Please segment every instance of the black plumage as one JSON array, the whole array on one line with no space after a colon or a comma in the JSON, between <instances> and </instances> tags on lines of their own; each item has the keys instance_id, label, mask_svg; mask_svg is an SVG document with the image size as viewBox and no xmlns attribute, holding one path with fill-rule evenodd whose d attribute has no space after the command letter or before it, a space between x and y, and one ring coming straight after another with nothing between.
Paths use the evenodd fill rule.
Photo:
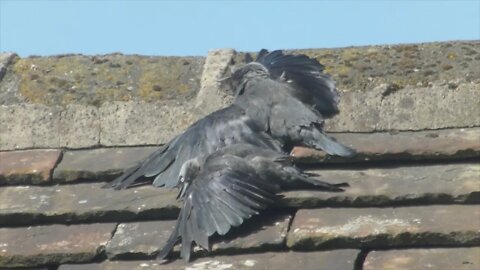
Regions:
<instances>
[{"instance_id":1,"label":"black plumage","mask_svg":"<svg viewBox=\"0 0 480 270\"><path fill-rule=\"evenodd\" d=\"M156 151L141 163L127 171L106 186L119 189L153 181L153 185L171 187L178 186L178 175L181 167L188 160L203 155L212 153L226 146L239 143L245 143L281 152L288 152L293 145L303 145L323 150L329 154L343 156L353 156L355 151L339 143L324 133L323 128L324 119L338 113L338 95L334 83L329 76L323 73L323 66L315 60L303 55L285 55L280 51L268 52L262 49L257 60L237 69L228 80L236 92L234 103L226 108L215 112L196 122L184 132Z\"/></svg>"},{"instance_id":2,"label":"black plumage","mask_svg":"<svg viewBox=\"0 0 480 270\"><path fill-rule=\"evenodd\" d=\"M191 126L184 132L176 137L153 153L148 158L107 185L119 189L135 185L146 177L153 179L153 185L158 186L175 187L178 183L178 174L183 163L188 160L204 154L211 153L225 146L240 143L247 143L276 150L281 152L281 145L268 134L263 127L259 127L255 121L246 112L243 108L233 104L233 105L215 112L198 121Z\"/></svg>"},{"instance_id":3,"label":"black plumage","mask_svg":"<svg viewBox=\"0 0 480 270\"><path fill-rule=\"evenodd\" d=\"M153 153L142 162L128 170L106 186L120 189L151 182L155 186L179 187L178 197L183 203L174 231L157 257L164 259L177 243L181 241L181 256L188 261L191 255L193 243L210 250L209 237L214 234L225 235L233 227L240 226L245 221L273 204L278 198L278 191L294 188L312 188L330 191L341 191L346 184L330 184L311 177L294 166L288 154L292 146L303 145L323 150L329 154L349 157L355 154L354 150L339 143L324 133L324 120L338 113L339 96L334 83L328 75L323 73L323 66L316 60L303 55L286 55L279 51L270 52L262 50L255 61L238 68L227 81L235 91L234 103L226 108L214 112L193 124L189 128Z\"/></svg>"},{"instance_id":4,"label":"black plumage","mask_svg":"<svg viewBox=\"0 0 480 270\"><path fill-rule=\"evenodd\" d=\"M184 163L180 171L179 178L180 186L179 197L184 201L175 228L163 249L157 256L161 259L166 257L177 243L181 241L181 257L189 261L193 242L210 251L209 237L216 233L223 236L233 227L241 225L245 220L250 218L274 203L280 190L300 186L331 191L342 191L341 187L346 184L330 184L310 177L293 166L290 161L290 157L268 149L261 148L247 144L235 144L221 149L205 157L198 157Z\"/></svg>"}]
</instances>

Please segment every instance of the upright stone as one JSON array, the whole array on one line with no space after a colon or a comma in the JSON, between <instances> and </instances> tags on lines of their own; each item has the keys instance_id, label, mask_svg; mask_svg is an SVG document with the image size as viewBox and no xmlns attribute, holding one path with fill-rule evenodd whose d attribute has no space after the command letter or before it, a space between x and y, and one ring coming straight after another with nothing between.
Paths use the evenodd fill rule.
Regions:
<instances>
[{"instance_id":1,"label":"upright stone","mask_svg":"<svg viewBox=\"0 0 480 270\"><path fill-rule=\"evenodd\" d=\"M220 90L220 83L218 82L225 74L228 67L232 64L232 60L236 53L233 49L220 49L209 51L204 67L201 82L201 86L196 99L196 108L205 115L224 107L231 102L231 96L228 95Z\"/></svg>"}]
</instances>

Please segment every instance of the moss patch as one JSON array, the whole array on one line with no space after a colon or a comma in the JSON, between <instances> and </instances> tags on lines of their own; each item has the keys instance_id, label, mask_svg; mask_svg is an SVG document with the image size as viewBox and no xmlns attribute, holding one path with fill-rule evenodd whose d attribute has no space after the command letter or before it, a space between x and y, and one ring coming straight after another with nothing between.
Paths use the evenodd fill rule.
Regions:
<instances>
[{"instance_id":1,"label":"moss patch","mask_svg":"<svg viewBox=\"0 0 480 270\"><path fill-rule=\"evenodd\" d=\"M19 79L19 92L28 102L50 105L66 105L73 102L98 106L107 101L121 101L136 100L153 101L161 99L186 98L192 98L198 89L204 59L199 57L160 57L126 56L118 54L88 57L80 55L73 55L49 57L33 57L20 59L13 65L13 71Z\"/></svg>"},{"instance_id":2,"label":"moss patch","mask_svg":"<svg viewBox=\"0 0 480 270\"><path fill-rule=\"evenodd\" d=\"M476 68L480 65L480 49L480 41L466 41L464 42L449 42L384 46L356 47L332 49L309 49L291 51L295 53L303 53L315 58L325 66L325 71L333 76L337 83L338 88L346 91L359 90L367 91L381 84L396 84L400 89L409 86L427 86L433 82L441 82L458 81L463 82L480 81L480 69ZM470 74L466 78L465 74Z\"/></svg>"}]
</instances>

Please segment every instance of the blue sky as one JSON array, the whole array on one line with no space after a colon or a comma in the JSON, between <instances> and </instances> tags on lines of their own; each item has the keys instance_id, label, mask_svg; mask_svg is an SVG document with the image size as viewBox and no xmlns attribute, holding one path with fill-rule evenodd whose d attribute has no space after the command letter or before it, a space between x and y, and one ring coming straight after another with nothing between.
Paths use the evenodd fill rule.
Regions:
<instances>
[{"instance_id":1,"label":"blue sky","mask_svg":"<svg viewBox=\"0 0 480 270\"><path fill-rule=\"evenodd\" d=\"M480 39L480 0L464 1L257 1L59 1L0 0L0 51L14 51L22 56L35 55L48 55L68 53L99 54L118 52L129 54L160 55L206 55L210 48L232 48L242 51L256 51L261 48L274 49L339 47L363 45L426 42L452 40L469 40Z\"/></svg>"}]
</instances>

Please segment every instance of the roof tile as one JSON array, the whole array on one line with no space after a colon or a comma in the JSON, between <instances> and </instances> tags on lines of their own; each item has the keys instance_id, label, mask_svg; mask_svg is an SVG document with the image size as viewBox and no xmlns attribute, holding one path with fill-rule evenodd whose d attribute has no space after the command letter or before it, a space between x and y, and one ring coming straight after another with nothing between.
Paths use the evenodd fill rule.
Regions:
<instances>
[{"instance_id":1,"label":"roof tile","mask_svg":"<svg viewBox=\"0 0 480 270\"><path fill-rule=\"evenodd\" d=\"M55 169L53 173L53 180L56 182L73 182L85 180L92 181L107 181L111 180L128 168L143 160L150 154L155 151L158 147L131 147L127 148L106 148L70 151L66 151L63 156L62 160Z\"/></svg>"},{"instance_id":2,"label":"roof tile","mask_svg":"<svg viewBox=\"0 0 480 270\"><path fill-rule=\"evenodd\" d=\"M348 250L342 250L304 253L300 252L285 252L277 253L269 252L261 254L251 254L228 256L217 256L213 258L201 258L189 263L179 260L166 264L160 264L160 261L109 261L97 264L72 265L74 264L61 265L58 270L81 270L85 269L98 270L174 270L183 269L187 270L228 269L248 270L252 269L259 270L284 269L321 270L328 270L332 269L341 270L349 270L353 269L354 262L359 251L350 249Z\"/></svg>"},{"instance_id":3,"label":"roof tile","mask_svg":"<svg viewBox=\"0 0 480 270\"><path fill-rule=\"evenodd\" d=\"M384 251L373 251L368 254L364 263L364 270L385 269L397 270L418 269L441 270L445 269L470 270L480 269L480 247L474 248L457 248L419 249L394 250Z\"/></svg>"},{"instance_id":4,"label":"roof tile","mask_svg":"<svg viewBox=\"0 0 480 270\"><path fill-rule=\"evenodd\" d=\"M353 158L342 158L331 156L327 156L321 151L303 147L295 147L291 154L298 158L300 162L315 163L328 161L333 162L372 161L385 161L389 160L397 162L400 160L435 160L454 159L480 157L480 128L463 128L461 129L431 130L427 131L378 132L376 133L341 133L331 134L339 141L354 148L358 151L358 155Z\"/></svg>"},{"instance_id":5,"label":"roof tile","mask_svg":"<svg viewBox=\"0 0 480 270\"><path fill-rule=\"evenodd\" d=\"M210 242L212 243L212 252L216 254L234 254L250 252L257 252L282 249L284 246L288 229L292 215L283 213L266 213L261 216L257 216L245 222L242 226L235 228L225 236L221 237L212 237ZM106 247L107 256L111 259L150 259L155 258L155 254L159 252L168 239L176 221L171 220L169 221L157 221L126 223L120 223L112 239ZM196 254L205 255L204 251Z\"/></svg>"},{"instance_id":6,"label":"roof tile","mask_svg":"<svg viewBox=\"0 0 480 270\"><path fill-rule=\"evenodd\" d=\"M24 151L0 152L0 184L9 184L44 183L50 180L52 171L62 154L61 150L26 150Z\"/></svg>"},{"instance_id":7,"label":"roof tile","mask_svg":"<svg viewBox=\"0 0 480 270\"><path fill-rule=\"evenodd\" d=\"M330 248L381 248L404 247L422 247L463 246L480 245L480 208L472 205L455 205L445 206L414 207L386 208L335 208L300 210L296 214L287 238L287 245L296 250L310 250Z\"/></svg>"},{"instance_id":8,"label":"roof tile","mask_svg":"<svg viewBox=\"0 0 480 270\"><path fill-rule=\"evenodd\" d=\"M78 262L89 262L102 252L103 248L110 239L116 225L112 223L107 223L103 224L75 225L74 226L56 225L30 227L26 228L0 228L0 267L20 267L39 266L64 263Z\"/></svg>"}]
</instances>

